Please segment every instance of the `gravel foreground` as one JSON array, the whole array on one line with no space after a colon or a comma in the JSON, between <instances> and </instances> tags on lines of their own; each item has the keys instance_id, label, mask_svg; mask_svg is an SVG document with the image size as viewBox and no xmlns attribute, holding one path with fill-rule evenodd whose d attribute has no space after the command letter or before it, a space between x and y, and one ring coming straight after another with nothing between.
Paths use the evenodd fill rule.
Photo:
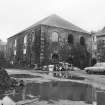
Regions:
<instances>
[{"instance_id":1,"label":"gravel foreground","mask_svg":"<svg viewBox=\"0 0 105 105\"><path fill-rule=\"evenodd\" d=\"M81 72L77 71L71 72L72 75L76 75L80 76L85 77L85 80L82 81L80 80L81 81L77 80L66 79L60 78L56 78L50 75L44 73L40 73L34 70L24 70L10 69L11 70L7 70L9 74L28 74L36 76L39 76L39 78L19 78L25 81L26 82L33 82L38 83L36 82L40 83L52 81L52 80L57 81L70 81L74 82L73 81L82 83L87 84L93 85L94 87L99 88L105 90L105 76L103 75L89 75L85 73L80 71ZM65 100L61 100L57 101L53 100L48 101L38 100L39 101L35 101L31 102L33 101L23 104L16 104L19 105L92 105L94 104L90 104L83 101L79 101ZM27 100L22 100L25 101ZM96 105L95 103L94 105ZM43 78L40 78L41 77Z\"/></svg>"}]
</instances>

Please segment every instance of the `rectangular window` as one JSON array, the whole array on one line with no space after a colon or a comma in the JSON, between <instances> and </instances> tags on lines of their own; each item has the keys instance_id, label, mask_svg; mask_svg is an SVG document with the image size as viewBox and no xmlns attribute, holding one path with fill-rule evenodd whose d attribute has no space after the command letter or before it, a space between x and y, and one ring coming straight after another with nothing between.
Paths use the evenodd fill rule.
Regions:
<instances>
[{"instance_id":1,"label":"rectangular window","mask_svg":"<svg viewBox=\"0 0 105 105\"><path fill-rule=\"evenodd\" d=\"M26 49L27 48L23 49L23 54L26 54Z\"/></svg>"},{"instance_id":2,"label":"rectangular window","mask_svg":"<svg viewBox=\"0 0 105 105\"><path fill-rule=\"evenodd\" d=\"M27 41L27 35L25 35L24 38L24 44L26 47Z\"/></svg>"},{"instance_id":3,"label":"rectangular window","mask_svg":"<svg viewBox=\"0 0 105 105\"><path fill-rule=\"evenodd\" d=\"M16 48L17 44L17 40L15 38L15 43L14 45Z\"/></svg>"}]
</instances>

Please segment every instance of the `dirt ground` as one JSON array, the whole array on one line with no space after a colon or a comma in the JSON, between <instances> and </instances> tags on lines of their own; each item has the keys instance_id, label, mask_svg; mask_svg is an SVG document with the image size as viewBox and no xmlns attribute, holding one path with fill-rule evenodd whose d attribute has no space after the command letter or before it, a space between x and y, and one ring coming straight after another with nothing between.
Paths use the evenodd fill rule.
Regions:
<instances>
[{"instance_id":1,"label":"dirt ground","mask_svg":"<svg viewBox=\"0 0 105 105\"><path fill-rule=\"evenodd\" d=\"M30 104L25 104L28 105L90 105L92 104L87 104L83 102L79 101L73 101L63 100L59 100L61 101L53 102L54 101L50 102L44 101L39 102L35 102L34 104L34 102Z\"/></svg>"},{"instance_id":2,"label":"dirt ground","mask_svg":"<svg viewBox=\"0 0 105 105\"><path fill-rule=\"evenodd\" d=\"M87 74L83 71L72 71L70 72L71 76L74 75L86 78L83 80L75 80L60 78L53 77L51 73L49 74L47 74L41 71L29 70L12 69L6 69L9 75L14 74L28 74L36 76L38 78L18 78L20 81L21 79L24 80L26 83L31 82L37 82L39 83L51 81L53 80L58 81L74 81L78 82L82 83L80 82L87 84L91 84L93 87L98 88L104 90L105 90L105 76L103 75L91 75ZM53 101L51 100L50 102L44 101L39 101L35 102L37 101L30 103L24 105L90 105L92 104L88 104L84 102L80 101L71 101L65 100Z\"/></svg>"}]
</instances>

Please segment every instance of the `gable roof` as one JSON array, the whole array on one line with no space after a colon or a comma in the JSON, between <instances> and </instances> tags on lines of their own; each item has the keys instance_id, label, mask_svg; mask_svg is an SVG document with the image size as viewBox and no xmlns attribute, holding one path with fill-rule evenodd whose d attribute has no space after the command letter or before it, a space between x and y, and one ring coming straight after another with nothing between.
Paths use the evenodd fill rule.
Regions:
<instances>
[{"instance_id":1,"label":"gable roof","mask_svg":"<svg viewBox=\"0 0 105 105\"><path fill-rule=\"evenodd\" d=\"M32 28L39 25L44 25L56 27L62 28L74 31L85 33L89 34L89 32L88 32L77 26L76 26L73 24L64 19L63 19L60 17L54 14L55 15L51 15L41 20L27 28L18 33L14 35L15 36L22 32ZM10 39L12 37L14 37L12 36L7 39Z\"/></svg>"},{"instance_id":2,"label":"gable roof","mask_svg":"<svg viewBox=\"0 0 105 105\"><path fill-rule=\"evenodd\" d=\"M51 26L58 27L66 29L80 32L87 33L88 33L88 32L82 29L77 26L76 26L69 22L54 14L55 15L51 15L34 24L31 26L25 29L26 30L38 25L46 25Z\"/></svg>"}]
</instances>

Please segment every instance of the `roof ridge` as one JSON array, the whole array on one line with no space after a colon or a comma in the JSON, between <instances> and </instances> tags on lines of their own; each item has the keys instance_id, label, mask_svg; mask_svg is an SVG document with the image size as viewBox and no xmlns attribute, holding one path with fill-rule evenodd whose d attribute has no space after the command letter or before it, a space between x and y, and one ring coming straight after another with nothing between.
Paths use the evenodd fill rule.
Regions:
<instances>
[{"instance_id":1,"label":"roof ridge","mask_svg":"<svg viewBox=\"0 0 105 105\"><path fill-rule=\"evenodd\" d=\"M90 33L86 31L78 26L75 25L68 21L69 20L64 19L56 14L51 14L53 15L50 15L41 20L40 20L34 24L27 28L26 28L20 32L16 34L14 35L16 35L22 32L32 28L39 25L44 25L57 27L66 29L70 30L84 33L88 33L88 34Z\"/></svg>"},{"instance_id":2,"label":"roof ridge","mask_svg":"<svg viewBox=\"0 0 105 105\"><path fill-rule=\"evenodd\" d=\"M61 25L61 28L69 29L69 30L79 31L79 32L88 33L87 31L85 31L85 30L73 24L65 19L61 18L61 17L55 14L53 14L46 17L43 19L37 22L24 30L26 30L38 25L37 25L42 24L42 25L49 25L49 26L54 26L54 24L50 24L50 25L48 23L53 23L53 21L55 21L56 20L56 22L55 22L56 26L58 26ZM51 21L52 19L53 21ZM63 25L62 23L64 23ZM50 20L48 21L48 20ZM59 23L57 24L57 23ZM58 24L60 24L58 25ZM64 26L65 25L65 26Z\"/></svg>"}]
</instances>

